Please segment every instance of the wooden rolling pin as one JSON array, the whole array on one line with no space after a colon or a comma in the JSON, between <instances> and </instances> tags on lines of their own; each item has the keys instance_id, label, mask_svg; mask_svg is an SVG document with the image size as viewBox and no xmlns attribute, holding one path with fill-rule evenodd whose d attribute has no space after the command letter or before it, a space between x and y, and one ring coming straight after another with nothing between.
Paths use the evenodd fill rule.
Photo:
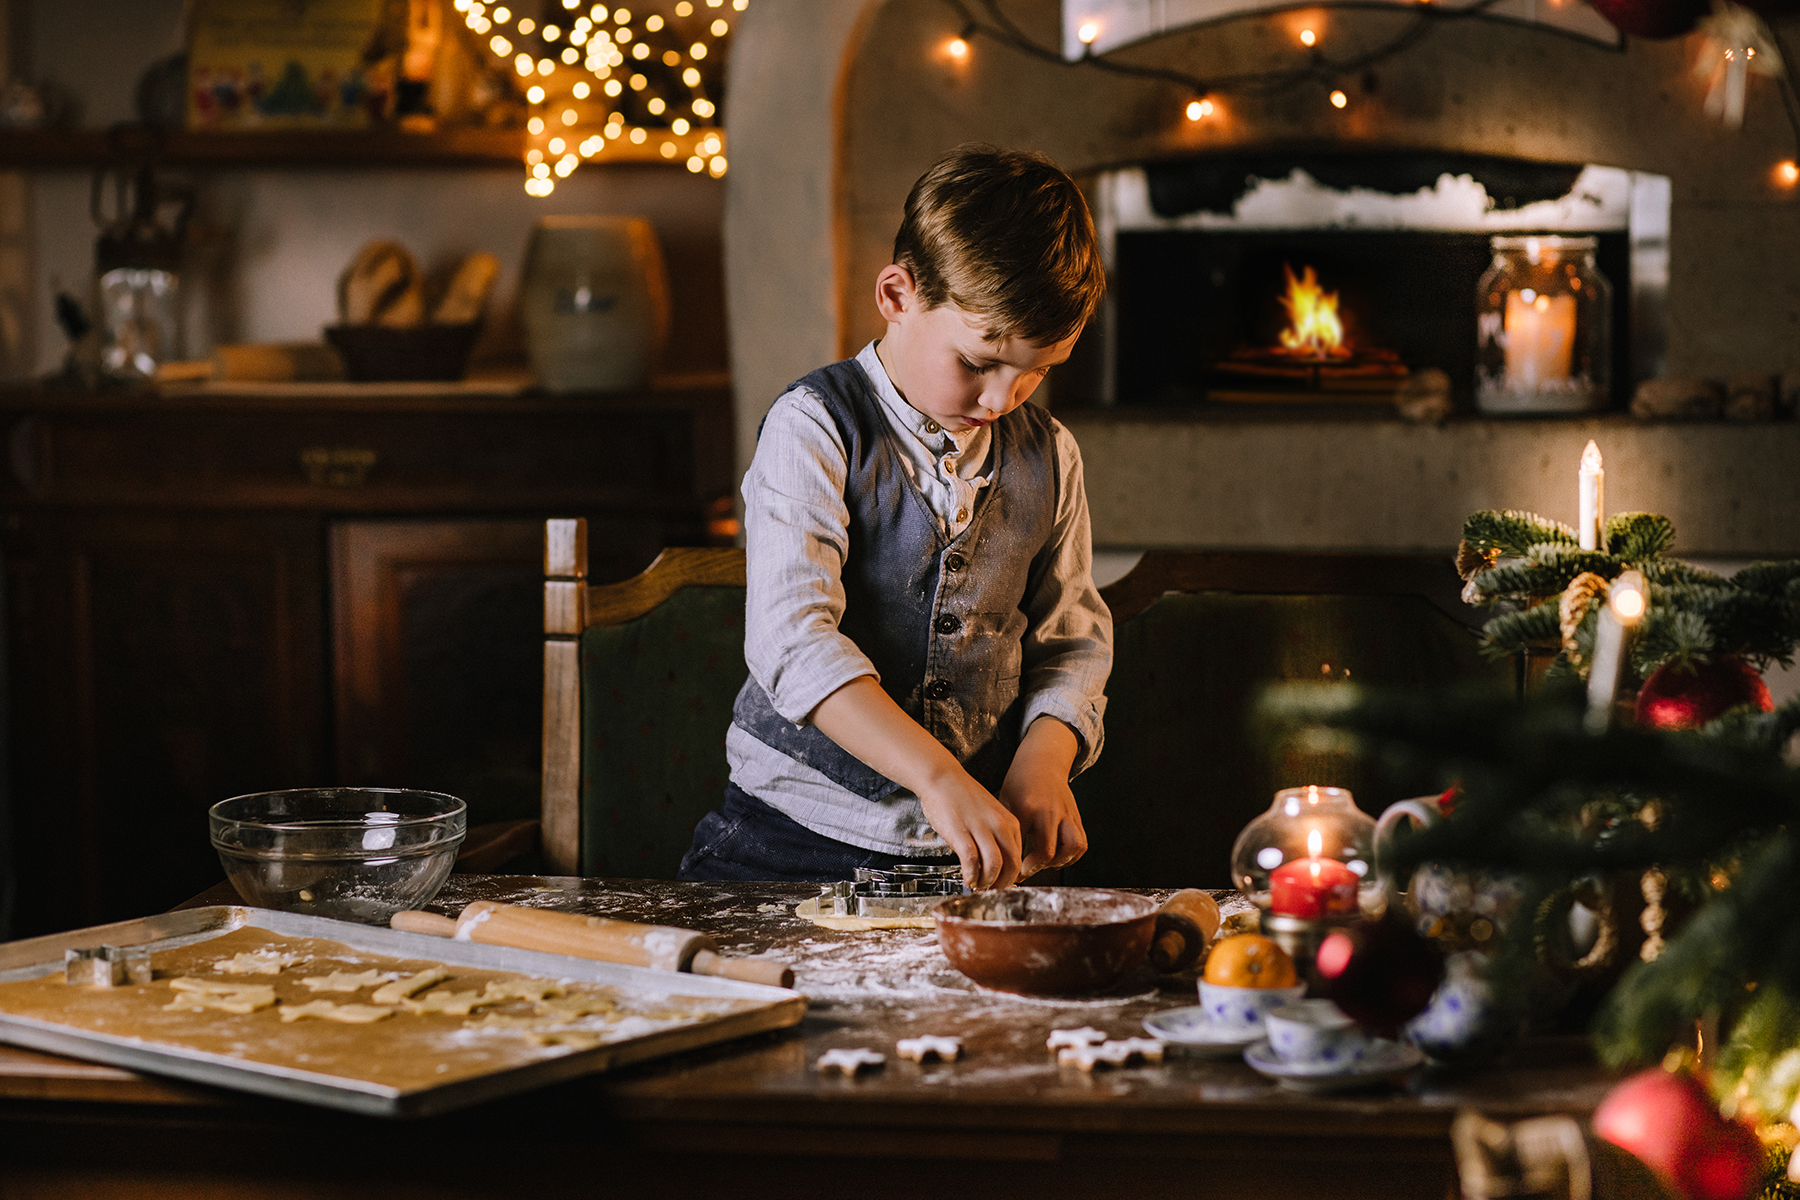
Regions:
<instances>
[{"instance_id":1,"label":"wooden rolling pin","mask_svg":"<svg viewBox=\"0 0 1800 1200\"><path fill-rule=\"evenodd\" d=\"M1219 906L1205 891L1187 888L1172 895L1157 913L1154 937L1149 956L1153 967L1165 973L1174 973L1197 961L1220 926Z\"/></svg>"},{"instance_id":2,"label":"wooden rolling pin","mask_svg":"<svg viewBox=\"0 0 1800 1200\"><path fill-rule=\"evenodd\" d=\"M393 915L390 925L398 930L643 967L721 977L780 987L792 987L794 975L790 964L771 958L722 956L710 936L691 930L480 901L469 903L456 919L419 911L404 911Z\"/></svg>"}]
</instances>

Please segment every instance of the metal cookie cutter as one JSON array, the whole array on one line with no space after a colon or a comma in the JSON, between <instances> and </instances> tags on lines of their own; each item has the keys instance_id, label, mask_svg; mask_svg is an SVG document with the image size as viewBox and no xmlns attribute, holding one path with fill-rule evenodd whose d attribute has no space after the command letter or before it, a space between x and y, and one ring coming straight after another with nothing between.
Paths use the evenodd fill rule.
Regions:
<instances>
[{"instance_id":1,"label":"metal cookie cutter","mask_svg":"<svg viewBox=\"0 0 1800 1200\"><path fill-rule=\"evenodd\" d=\"M87 949L69 949L65 951L65 981L70 984L93 986L118 986L126 983L141 984L151 983L153 976L150 953L146 948L120 947L104 945Z\"/></svg>"},{"instance_id":2,"label":"metal cookie cutter","mask_svg":"<svg viewBox=\"0 0 1800 1200\"><path fill-rule=\"evenodd\" d=\"M940 867L917 864L899 864L892 868L857 868L854 880L827 885L820 891L819 910L827 915L884 918L925 916L948 896L961 894L964 889L959 866Z\"/></svg>"}]
</instances>

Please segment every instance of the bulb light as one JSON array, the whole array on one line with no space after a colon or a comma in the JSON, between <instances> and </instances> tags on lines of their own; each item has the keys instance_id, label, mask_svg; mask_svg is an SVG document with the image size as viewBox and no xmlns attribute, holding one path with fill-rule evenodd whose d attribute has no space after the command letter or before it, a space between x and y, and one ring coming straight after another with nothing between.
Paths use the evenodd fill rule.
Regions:
<instances>
[{"instance_id":1,"label":"bulb light","mask_svg":"<svg viewBox=\"0 0 1800 1200\"><path fill-rule=\"evenodd\" d=\"M645 29L650 32L655 32L659 31L663 28L664 22L663 18L657 14L652 14L645 19Z\"/></svg>"},{"instance_id":2,"label":"bulb light","mask_svg":"<svg viewBox=\"0 0 1800 1200\"><path fill-rule=\"evenodd\" d=\"M509 21L512 15L509 9L503 6L493 9L493 19L497 22L503 24Z\"/></svg>"},{"instance_id":3,"label":"bulb light","mask_svg":"<svg viewBox=\"0 0 1800 1200\"><path fill-rule=\"evenodd\" d=\"M503 57L511 52L512 45L504 36L495 35L489 44L492 51L497 55Z\"/></svg>"},{"instance_id":4,"label":"bulb light","mask_svg":"<svg viewBox=\"0 0 1800 1200\"><path fill-rule=\"evenodd\" d=\"M1085 45L1091 46L1098 36L1099 29L1097 24L1090 21L1081 25L1077 31L1078 39Z\"/></svg>"},{"instance_id":5,"label":"bulb light","mask_svg":"<svg viewBox=\"0 0 1800 1200\"><path fill-rule=\"evenodd\" d=\"M561 120L564 125L574 125L578 118L577 112L572 109L565 109L561 115Z\"/></svg>"},{"instance_id":6,"label":"bulb light","mask_svg":"<svg viewBox=\"0 0 1800 1200\"><path fill-rule=\"evenodd\" d=\"M591 89L589 84L585 81L579 81L572 87L572 93L576 99L585 99L590 95Z\"/></svg>"},{"instance_id":7,"label":"bulb light","mask_svg":"<svg viewBox=\"0 0 1800 1200\"><path fill-rule=\"evenodd\" d=\"M1777 183L1784 187L1792 188L1800 181L1800 165L1793 160L1784 160L1775 166L1774 175Z\"/></svg>"},{"instance_id":8,"label":"bulb light","mask_svg":"<svg viewBox=\"0 0 1800 1200\"><path fill-rule=\"evenodd\" d=\"M526 94L529 102L533 104L542 103L545 98L546 93L541 86L533 85L528 89Z\"/></svg>"},{"instance_id":9,"label":"bulb light","mask_svg":"<svg viewBox=\"0 0 1800 1200\"><path fill-rule=\"evenodd\" d=\"M1186 108L1187 118L1191 121L1198 121L1213 114L1216 108L1210 99L1197 99L1189 103Z\"/></svg>"},{"instance_id":10,"label":"bulb light","mask_svg":"<svg viewBox=\"0 0 1800 1200\"><path fill-rule=\"evenodd\" d=\"M534 135L538 135L543 133L545 126L544 121L538 117L531 117L527 123L527 127L529 132Z\"/></svg>"},{"instance_id":11,"label":"bulb light","mask_svg":"<svg viewBox=\"0 0 1800 1200\"><path fill-rule=\"evenodd\" d=\"M532 19L528 18L521 18L517 26L518 32L522 35L528 35L535 29L536 25Z\"/></svg>"},{"instance_id":12,"label":"bulb light","mask_svg":"<svg viewBox=\"0 0 1800 1200\"><path fill-rule=\"evenodd\" d=\"M675 14L679 17L686 17L692 15L694 10L692 4L687 0L683 0L675 6Z\"/></svg>"},{"instance_id":13,"label":"bulb light","mask_svg":"<svg viewBox=\"0 0 1800 1200\"><path fill-rule=\"evenodd\" d=\"M1335 90L1330 93L1330 102L1334 108L1342 109L1346 107L1348 102L1348 96L1341 90Z\"/></svg>"},{"instance_id":14,"label":"bulb light","mask_svg":"<svg viewBox=\"0 0 1800 1200\"><path fill-rule=\"evenodd\" d=\"M962 38L958 37L950 40L947 46L947 51L951 57L959 60L967 56L969 48L968 43Z\"/></svg>"},{"instance_id":15,"label":"bulb light","mask_svg":"<svg viewBox=\"0 0 1800 1200\"><path fill-rule=\"evenodd\" d=\"M572 46L564 49L559 57L564 64L572 66L577 64L580 59L580 53Z\"/></svg>"},{"instance_id":16,"label":"bulb light","mask_svg":"<svg viewBox=\"0 0 1800 1200\"><path fill-rule=\"evenodd\" d=\"M1317 38L1315 31L1311 29L1303 29L1299 35L1299 39L1304 46L1311 47L1315 45Z\"/></svg>"},{"instance_id":17,"label":"bulb light","mask_svg":"<svg viewBox=\"0 0 1800 1200\"><path fill-rule=\"evenodd\" d=\"M721 18L713 21L710 27L710 31L714 37L724 37L729 29L728 22Z\"/></svg>"},{"instance_id":18,"label":"bulb light","mask_svg":"<svg viewBox=\"0 0 1800 1200\"><path fill-rule=\"evenodd\" d=\"M705 58L707 54L707 48L703 43L695 42L689 48L689 56L697 61Z\"/></svg>"}]
</instances>

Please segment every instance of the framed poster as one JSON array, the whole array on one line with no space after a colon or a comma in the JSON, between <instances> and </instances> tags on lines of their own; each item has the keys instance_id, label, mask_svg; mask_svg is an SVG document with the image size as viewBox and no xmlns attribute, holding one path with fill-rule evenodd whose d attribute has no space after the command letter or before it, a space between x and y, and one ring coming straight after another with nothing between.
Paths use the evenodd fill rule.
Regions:
<instances>
[{"instance_id":1,"label":"framed poster","mask_svg":"<svg viewBox=\"0 0 1800 1200\"><path fill-rule=\"evenodd\" d=\"M187 118L189 129L236 130L255 128L351 128L364 126L388 113L394 88L394 56L383 43L384 0L192 0L189 32Z\"/></svg>"}]
</instances>

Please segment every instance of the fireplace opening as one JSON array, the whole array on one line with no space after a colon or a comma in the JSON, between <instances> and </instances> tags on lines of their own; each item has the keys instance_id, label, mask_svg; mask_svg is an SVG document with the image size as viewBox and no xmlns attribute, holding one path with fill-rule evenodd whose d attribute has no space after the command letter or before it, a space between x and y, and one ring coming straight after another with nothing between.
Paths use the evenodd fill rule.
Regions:
<instances>
[{"instance_id":1,"label":"fireplace opening","mask_svg":"<svg viewBox=\"0 0 1800 1200\"><path fill-rule=\"evenodd\" d=\"M1413 372L1432 367L1447 372L1459 407L1473 404L1477 341L1477 284L1493 259L1487 234L1407 231L1349 232L1331 230L1227 231L1125 231L1117 234L1114 285L1117 395L1148 406L1187 406L1206 403L1391 404L1397 387ZM1295 353L1281 342L1289 324L1289 275L1334 296L1343 345L1337 355ZM1598 266L1614 283L1615 306L1629 299L1629 252L1625 233L1599 234ZM1614 340L1614 379L1629 378L1629 338ZM1625 329L1629 314L1617 311L1614 329Z\"/></svg>"},{"instance_id":2,"label":"fireplace opening","mask_svg":"<svg viewBox=\"0 0 1800 1200\"><path fill-rule=\"evenodd\" d=\"M1667 179L1614 169L1430 154L1291 155L1219 156L1112 171L1097 179L1092 195L1109 265L1109 289L1102 315L1084 336L1059 397L1091 396L1104 405L1173 408L1290 405L1380 412L1422 370L1444 371L1458 409L1474 408L1477 380L1478 284L1495 260L1495 236L1577 233L1597 239L1596 266L1612 282L1611 403L1658 369L1667 250Z\"/></svg>"}]
</instances>

